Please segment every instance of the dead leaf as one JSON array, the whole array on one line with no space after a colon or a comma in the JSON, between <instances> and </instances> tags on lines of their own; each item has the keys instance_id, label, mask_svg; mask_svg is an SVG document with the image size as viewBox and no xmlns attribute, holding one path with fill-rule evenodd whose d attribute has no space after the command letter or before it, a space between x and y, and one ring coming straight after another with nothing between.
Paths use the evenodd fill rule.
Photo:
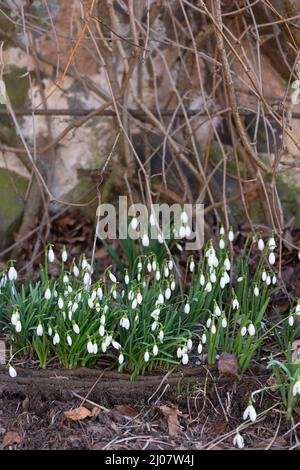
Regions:
<instances>
[{"instance_id":1,"label":"dead leaf","mask_svg":"<svg viewBox=\"0 0 300 470\"><path fill-rule=\"evenodd\" d=\"M4 448L10 445L17 444L19 444L21 441L22 440L20 435L18 432L14 431L7 431L3 438L2 448Z\"/></svg>"},{"instance_id":2,"label":"dead leaf","mask_svg":"<svg viewBox=\"0 0 300 470\"><path fill-rule=\"evenodd\" d=\"M56 225L57 225L63 229L67 229L69 226L73 226L76 222L76 220L68 215L64 217L55 221Z\"/></svg>"},{"instance_id":3,"label":"dead leaf","mask_svg":"<svg viewBox=\"0 0 300 470\"><path fill-rule=\"evenodd\" d=\"M79 421L91 416L92 415L91 411L84 407L85 406L80 406L80 407L73 409L64 412L65 417L73 421Z\"/></svg>"},{"instance_id":4,"label":"dead leaf","mask_svg":"<svg viewBox=\"0 0 300 470\"><path fill-rule=\"evenodd\" d=\"M224 434L226 430L227 424L226 422L225 422L217 424L212 430L216 433L219 434Z\"/></svg>"},{"instance_id":5,"label":"dead leaf","mask_svg":"<svg viewBox=\"0 0 300 470\"><path fill-rule=\"evenodd\" d=\"M218 369L220 377L229 376L231 376L238 377L239 369L236 356L235 354L231 354L226 352L223 352L220 356L218 362Z\"/></svg>"},{"instance_id":6,"label":"dead leaf","mask_svg":"<svg viewBox=\"0 0 300 470\"><path fill-rule=\"evenodd\" d=\"M99 407L95 406L96 407L93 407L91 411L91 415L89 416L94 417L94 416L96 417L100 414L101 410Z\"/></svg>"},{"instance_id":7,"label":"dead leaf","mask_svg":"<svg viewBox=\"0 0 300 470\"><path fill-rule=\"evenodd\" d=\"M116 405L111 411L114 416L114 418L117 418L116 420L118 421L118 417L121 418L121 417L129 419L131 419L135 417L139 414L138 410L128 405L124 404L122 405Z\"/></svg>"},{"instance_id":8,"label":"dead leaf","mask_svg":"<svg viewBox=\"0 0 300 470\"><path fill-rule=\"evenodd\" d=\"M28 412L29 408L29 398L27 397L23 400L22 405L22 407L25 412Z\"/></svg>"},{"instance_id":9,"label":"dead leaf","mask_svg":"<svg viewBox=\"0 0 300 470\"><path fill-rule=\"evenodd\" d=\"M169 435L173 436L177 435L180 431L180 425L178 419L178 415L181 416L181 412L179 411L177 407L161 406L160 405L159 409L163 414L163 415L167 417L168 421L168 425Z\"/></svg>"}]
</instances>

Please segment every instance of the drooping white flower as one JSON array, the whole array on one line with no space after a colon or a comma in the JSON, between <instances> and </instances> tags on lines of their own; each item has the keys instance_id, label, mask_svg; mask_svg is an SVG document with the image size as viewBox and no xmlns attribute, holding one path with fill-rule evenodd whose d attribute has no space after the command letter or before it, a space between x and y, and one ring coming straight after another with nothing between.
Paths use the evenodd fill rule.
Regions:
<instances>
[{"instance_id":1,"label":"drooping white flower","mask_svg":"<svg viewBox=\"0 0 300 470\"><path fill-rule=\"evenodd\" d=\"M248 407L245 410L243 414L243 420L245 420L249 417L252 422L255 422L257 417L257 414L255 409L252 404L253 403L249 403Z\"/></svg>"},{"instance_id":2,"label":"drooping white flower","mask_svg":"<svg viewBox=\"0 0 300 470\"><path fill-rule=\"evenodd\" d=\"M241 330L241 336L244 337L247 332L247 330L246 326L243 326Z\"/></svg>"},{"instance_id":3,"label":"drooping white flower","mask_svg":"<svg viewBox=\"0 0 300 470\"><path fill-rule=\"evenodd\" d=\"M231 228L228 233L228 239L231 243L234 239L234 233Z\"/></svg>"},{"instance_id":4,"label":"drooping white flower","mask_svg":"<svg viewBox=\"0 0 300 470\"><path fill-rule=\"evenodd\" d=\"M107 350L107 347L105 339L101 344L101 349L104 354Z\"/></svg>"},{"instance_id":5,"label":"drooping white flower","mask_svg":"<svg viewBox=\"0 0 300 470\"><path fill-rule=\"evenodd\" d=\"M220 285L221 289L225 289L224 288L226 284L226 280L224 276L223 275L220 279Z\"/></svg>"},{"instance_id":6,"label":"drooping white flower","mask_svg":"<svg viewBox=\"0 0 300 470\"><path fill-rule=\"evenodd\" d=\"M61 254L62 261L65 263L67 261L68 257L68 255L65 247L64 247Z\"/></svg>"},{"instance_id":7,"label":"drooping white flower","mask_svg":"<svg viewBox=\"0 0 300 470\"><path fill-rule=\"evenodd\" d=\"M11 317L11 321L12 325L16 326L16 325L20 318L19 312L17 311L13 312L13 313Z\"/></svg>"},{"instance_id":8,"label":"drooping white flower","mask_svg":"<svg viewBox=\"0 0 300 470\"><path fill-rule=\"evenodd\" d=\"M185 227L185 237L188 238L191 236L191 228L189 224L188 223Z\"/></svg>"},{"instance_id":9,"label":"drooping white flower","mask_svg":"<svg viewBox=\"0 0 300 470\"><path fill-rule=\"evenodd\" d=\"M178 234L180 239L181 239L185 238L186 234L186 229L183 225L181 226L180 226L179 230L179 234Z\"/></svg>"},{"instance_id":10,"label":"drooping white flower","mask_svg":"<svg viewBox=\"0 0 300 470\"><path fill-rule=\"evenodd\" d=\"M130 227L134 230L136 230L138 226L139 223L137 218L135 217L133 217L130 223Z\"/></svg>"},{"instance_id":11,"label":"drooping white flower","mask_svg":"<svg viewBox=\"0 0 300 470\"><path fill-rule=\"evenodd\" d=\"M159 317L160 311L160 310L161 309L157 308L151 312L150 316L156 320L157 321Z\"/></svg>"},{"instance_id":12,"label":"drooping white flower","mask_svg":"<svg viewBox=\"0 0 300 470\"><path fill-rule=\"evenodd\" d=\"M121 348L121 344L114 340L112 340L112 345L116 350L120 350Z\"/></svg>"},{"instance_id":13,"label":"drooping white flower","mask_svg":"<svg viewBox=\"0 0 300 470\"><path fill-rule=\"evenodd\" d=\"M150 357L149 351L147 349L144 354L144 361L147 362L149 361Z\"/></svg>"},{"instance_id":14,"label":"drooping white flower","mask_svg":"<svg viewBox=\"0 0 300 470\"><path fill-rule=\"evenodd\" d=\"M156 281L159 281L161 277L161 274L159 270L157 270L155 276Z\"/></svg>"},{"instance_id":15,"label":"drooping white flower","mask_svg":"<svg viewBox=\"0 0 300 470\"><path fill-rule=\"evenodd\" d=\"M37 334L37 336L41 337L42 335L43 337L43 327L41 323L38 324L40 325L38 325L36 330Z\"/></svg>"},{"instance_id":16,"label":"drooping white flower","mask_svg":"<svg viewBox=\"0 0 300 470\"><path fill-rule=\"evenodd\" d=\"M184 312L185 314L189 314L190 310L190 304L188 303L186 303L184 307Z\"/></svg>"},{"instance_id":17,"label":"drooping white flower","mask_svg":"<svg viewBox=\"0 0 300 470\"><path fill-rule=\"evenodd\" d=\"M68 284L69 283L69 279L68 275L65 274L63 277L63 282L64 284Z\"/></svg>"},{"instance_id":18,"label":"drooping white flower","mask_svg":"<svg viewBox=\"0 0 300 470\"><path fill-rule=\"evenodd\" d=\"M216 316L220 316L221 314L221 310L217 303L215 303L214 308L214 313Z\"/></svg>"},{"instance_id":19,"label":"drooping white flower","mask_svg":"<svg viewBox=\"0 0 300 470\"><path fill-rule=\"evenodd\" d=\"M227 271L229 271L231 268L231 264L229 258L227 257L224 261L224 266Z\"/></svg>"},{"instance_id":20,"label":"drooping white flower","mask_svg":"<svg viewBox=\"0 0 300 470\"><path fill-rule=\"evenodd\" d=\"M15 330L18 334L19 333L22 331L22 325L20 320L18 320L15 326Z\"/></svg>"},{"instance_id":21,"label":"drooping white flower","mask_svg":"<svg viewBox=\"0 0 300 470\"><path fill-rule=\"evenodd\" d=\"M275 250L276 246L276 243L274 237L271 237L268 241L268 247L271 251Z\"/></svg>"},{"instance_id":22,"label":"drooping white flower","mask_svg":"<svg viewBox=\"0 0 300 470\"><path fill-rule=\"evenodd\" d=\"M138 304L137 298L134 298L132 302L131 307L134 311L135 310Z\"/></svg>"},{"instance_id":23,"label":"drooping white flower","mask_svg":"<svg viewBox=\"0 0 300 470\"><path fill-rule=\"evenodd\" d=\"M294 385L293 386L292 393L294 397L297 397L295 396L300 395L300 377L298 377L298 378Z\"/></svg>"},{"instance_id":24,"label":"drooping white flower","mask_svg":"<svg viewBox=\"0 0 300 470\"><path fill-rule=\"evenodd\" d=\"M137 295L136 299L137 297L137 303L140 305L142 303L143 299L143 297L141 293L139 292L138 291Z\"/></svg>"},{"instance_id":25,"label":"drooping white flower","mask_svg":"<svg viewBox=\"0 0 300 470\"><path fill-rule=\"evenodd\" d=\"M227 326L227 321L226 317L223 317L221 325L222 325L222 328L226 328Z\"/></svg>"},{"instance_id":26,"label":"drooping white flower","mask_svg":"<svg viewBox=\"0 0 300 470\"><path fill-rule=\"evenodd\" d=\"M182 354L182 349L183 348L179 347L177 349L176 355L177 353L177 358L180 359L181 358L183 353Z\"/></svg>"},{"instance_id":27,"label":"drooping white flower","mask_svg":"<svg viewBox=\"0 0 300 470\"><path fill-rule=\"evenodd\" d=\"M277 281L277 278L275 274L272 276L272 284L275 285Z\"/></svg>"},{"instance_id":28,"label":"drooping white flower","mask_svg":"<svg viewBox=\"0 0 300 470\"><path fill-rule=\"evenodd\" d=\"M165 266L164 269L164 275L167 279L169 276L169 270L168 266Z\"/></svg>"},{"instance_id":29,"label":"drooping white flower","mask_svg":"<svg viewBox=\"0 0 300 470\"><path fill-rule=\"evenodd\" d=\"M84 275L83 279L83 283L86 287L87 286L91 283L91 276L89 272L85 272Z\"/></svg>"},{"instance_id":30,"label":"drooping white flower","mask_svg":"<svg viewBox=\"0 0 300 470\"><path fill-rule=\"evenodd\" d=\"M145 247L149 247L150 242L149 239L149 238L147 234L144 234L142 237L142 245Z\"/></svg>"},{"instance_id":31,"label":"drooping white flower","mask_svg":"<svg viewBox=\"0 0 300 470\"><path fill-rule=\"evenodd\" d=\"M124 362L124 355L121 353L118 358L118 362L121 366Z\"/></svg>"},{"instance_id":32,"label":"drooping white flower","mask_svg":"<svg viewBox=\"0 0 300 470\"><path fill-rule=\"evenodd\" d=\"M219 234L222 236L224 236L225 232L224 226L222 224L219 231Z\"/></svg>"},{"instance_id":33,"label":"drooping white flower","mask_svg":"<svg viewBox=\"0 0 300 470\"><path fill-rule=\"evenodd\" d=\"M257 286L255 286L254 290L254 294L257 298L259 295L259 290Z\"/></svg>"},{"instance_id":34,"label":"drooping white flower","mask_svg":"<svg viewBox=\"0 0 300 470\"><path fill-rule=\"evenodd\" d=\"M130 281L130 278L128 274L126 272L124 279L126 285L128 285Z\"/></svg>"},{"instance_id":35,"label":"drooping white flower","mask_svg":"<svg viewBox=\"0 0 300 470\"><path fill-rule=\"evenodd\" d=\"M198 345L197 350L198 354L200 355L202 353L203 347L201 341Z\"/></svg>"},{"instance_id":36,"label":"drooping white flower","mask_svg":"<svg viewBox=\"0 0 300 470\"><path fill-rule=\"evenodd\" d=\"M205 285L205 277L203 273L200 274L199 282L202 287Z\"/></svg>"},{"instance_id":37,"label":"drooping white flower","mask_svg":"<svg viewBox=\"0 0 300 470\"><path fill-rule=\"evenodd\" d=\"M48 328L48 335L51 336L52 336L52 328L50 325Z\"/></svg>"},{"instance_id":38,"label":"drooping white flower","mask_svg":"<svg viewBox=\"0 0 300 470\"><path fill-rule=\"evenodd\" d=\"M213 270L210 275L210 279L211 283L215 283L217 279L216 276L215 271Z\"/></svg>"},{"instance_id":39,"label":"drooping white flower","mask_svg":"<svg viewBox=\"0 0 300 470\"><path fill-rule=\"evenodd\" d=\"M53 250L51 246L48 251L48 261L51 263L53 263L55 259L55 255Z\"/></svg>"},{"instance_id":40,"label":"drooping white flower","mask_svg":"<svg viewBox=\"0 0 300 470\"><path fill-rule=\"evenodd\" d=\"M289 315L288 319L288 323L290 327L291 325L291 328L294 324L294 317L293 315Z\"/></svg>"},{"instance_id":41,"label":"drooping white flower","mask_svg":"<svg viewBox=\"0 0 300 470\"><path fill-rule=\"evenodd\" d=\"M266 280L266 285L268 285L268 287L271 283L271 277L268 273Z\"/></svg>"},{"instance_id":42,"label":"drooping white flower","mask_svg":"<svg viewBox=\"0 0 300 470\"><path fill-rule=\"evenodd\" d=\"M235 297L232 302L232 306L233 310L238 310L239 308L239 302L237 298Z\"/></svg>"},{"instance_id":43,"label":"drooping white flower","mask_svg":"<svg viewBox=\"0 0 300 470\"><path fill-rule=\"evenodd\" d=\"M207 338L205 333L203 333L201 340L203 345L206 344Z\"/></svg>"},{"instance_id":44,"label":"drooping white flower","mask_svg":"<svg viewBox=\"0 0 300 470\"><path fill-rule=\"evenodd\" d=\"M155 217L153 213L151 213L149 218L149 222L151 226L155 226L156 225L156 221Z\"/></svg>"},{"instance_id":45,"label":"drooping white flower","mask_svg":"<svg viewBox=\"0 0 300 470\"><path fill-rule=\"evenodd\" d=\"M211 326L211 334L214 334L212 335L216 334L216 327L214 321Z\"/></svg>"},{"instance_id":46,"label":"drooping white flower","mask_svg":"<svg viewBox=\"0 0 300 470\"><path fill-rule=\"evenodd\" d=\"M9 368L9 374L11 378L15 378L17 375L17 373L14 367L10 365Z\"/></svg>"},{"instance_id":47,"label":"drooping white flower","mask_svg":"<svg viewBox=\"0 0 300 470\"><path fill-rule=\"evenodd\" d=\"M149 261L148 261L147 266L147 270L150 274L152 271L152 263Z\"/></svg>"},{"instance_id":48,"label":"drooping white flower","mask_svg":"<svg viewBox=\"0 0 300 470\"><path fill-rule=\"evenodd\" d=\"M258 247L260 251L263 251L265 246L264 242L262 238L261 237L258 241Z\"/></svg>"},{"instance_id":49,"label":"drooping white flower","mask_svg":"<svg viewBox=\"0 0 300 470\"><path fill-rule=\"evenodd\" d=\"M274 265L276 260L275 253L272 251L271 251L268 258L270 264L273 265Z\"/></svg>"},{"instance_id":50,"label":"drooping white flower","mask_svg":"<svg viewBox=\"0 0 300 470\"><path fill-rule=\"evenodd\" d=\"M67 342L70 348L72 345L72 339L70 335L67 335L66 340L67 338Z\"/></svg>"},{"instance_id":51,"label":"drooping white flower","mask_svg":"<svg viewBox=\"0 0 300 470\"><path fill-rule=\"evenodd\" d=\"M56 332L53 337L53 345L56 345L60 343L60 337L58 333Z\"/></svg>"},{"instance_id":52,"label":"drooping white flower","mask_svg":"<svg viewBox=\"0 0 300 470\"><path fill-rule=\"evenodd\" d=\"M97 354L98 350L98 346L96 342L94 340L93 347L93 354Z\"/></svg>"},{"instance_id":53,"label":"drooping white flower","mask_svg":"<svg viewBox=\"0 0 300 470\"><path fill-rule=\"evenodd\" d=\"M237 434L234 436L233 441L233 445L238 448L240 449L244 448L244 440L240 433L238 431Z\"/></svg>"},{"instance_id":54,"label":"drooping white flower","mask_svg":"<svg viewBox=\"0 0 300 470\"><path fill-rule=\"evenodd\" d=\"M109 273L109 277L111 281L111 282L116 283L117 281L117 280L114 274L110 272Z\"/></svg>"},{"instance_id":55,"label":"drooping white flower","mask_svg":"<svg viewBox=\"0 0 300 470\"><path fill-rule=\"evenodd\" d=\"M160 330L158 337L161 343L163 343L164 338L164 334L163 330Z\"/></svg>"},{"instance_id":56,"label":"drooping white flower","mask_svg":"<svg viewBox=\"0 0 300 470\"><path fill-rule=\"evenodd\" d=\"M266 271L263 271L262 274L262 281L265 282L267 278L267 274Z\"/></svg>"},{"instance_id":57,"label":"drooping white flower","mask_svg":"<svg viewBox=\"0 0 300 470\"><path fill-rule=\"evenodd\" d=\"M98 331L100 336L103 337L105 333L105 326L102 324L101 323Z\"/></svg>"},{"instance_id":58,"label":"drooping white flower","mask_svg":"<svg viewBox=\"0 0 300 470\"><path fill-rule=\"evenodd\" d=\"M74 262L73 269L73 274L75 277L79 277L80 271L79 273L79 269L75 263Z\"/></svg>"},{"instance_id":59,"label":"drooping white flower","mask_svg":"<svg viewBox=\"0 0 300 470\"><path fill-rule=\"evenodd\" d=\"M72 312L75 313L77 311L78 307L78 303L76 302L75 301L72 305Z\"/></svg>"},{"instance_id":60,"label":"drooping white flower","mask_svg":"<svg viewBox=\"0 0 300 470\"><path fill-rule=\"evenodd\" d=\"M91 340L89 340L87 344L87 350L89 354L93 354L94 350L93 344Z\"/></svg>"},{"instance_id":61,"label":"drooping white flower","mask_svg":"<svg viewBox=\"0 0 300 470\"><path fill-rule=\"evenodd\" d=\"M243 282L244 279L243 276L239 276L241 277L238 277L237 282L239 283Z\"/></svg>"},{"instance_id":62,"label":"drooping white flower","mask_svg":"<svg viewBox=\"0 0 300 470\"><path fill-rule=\"evenodd\" d=\"M174 291L176 287L176 285L175 280L172 280L170 285L171 291Z\"/></svg>"},{"instance_id":63,"label":"drooping white flower","mask_svg":"<svg viewBox=\"0 0 300 470\"><path fill-rule=\"evenodd\" d=\"M187 353L185 353L182 355L182 359L181 361L183 365L187 365L189 361L189 358Z\"/></svg>"},{"instance_id":64,"label":"drooping white flower","mask_svg":"<svg viewBox=\"0 0 300 470\"><path fill-rule=\"evenodd\" d=\"M190 261L190 263L189 268L190 272L194 272L195 267L195 263L193 259Z\"/></svg>"},{"instance_id":65,"label":"drooping white flower","mask_svg":"<svg viewBox=\"0 0 300 470\"><path fill-rule=\"evenodd\" d=\"M80 332L80 327L79 329L78 323L77 325L74 321L73 326L73 330L75 334L79 334Z\"/></svg>"},{"instance_id":66,"label":"drooping white flower","mask_svg":"<svg viewBox=\"0 0 300 470\"><path fill-rule=\"evenodd\" d=\"M51 291L49 287L48 287L45 292L44 297L47 301L48 300L51 298Z\"/></svg>"},{"instance_id":67,"label":"drooping white flower","mask_svg":"<svg viewBox=\"0 0 300 470\"><path fill-rule=\"evenodd\" d=\"M9 281L13 281L17 280L17 272L15 268L13 267L15 266L11 266L8 271L8 277Z\"/></svg>"},{"instance_id":68,"label":"drooping white flower","mask_svg":"<svg viewBox=\"0 0 300 470\"><path fill-rule=\"evenodd\" d=\"M212 286L211 282L208 282L205 287L205 291L207 292L211 292L212 290Z\"/></svg>"},{"instance_id":69,"label":"drooping white flower","mask_svg":"<svg viewBox=\"0 0 300 470\"><path fill-rule=\"evenodd\" d=\"M212 321L212 319L210 318L208 318L206 324L207 328L209 329L211 325Z\"/></svg>"},{"instance_id":70,"label":"drooping white flower","mask_svg":"<svg viewBox=\"0 0 300 470\"><path fill-rule=\"evenodd\" d=\"M154 332L156 329L158 325L156 320L152 323L151 327L151 331Z\"/></svg>"},{"instance_id":71,"label":"drooping white flower","mask_svg":"<svg viewBox=\"0 0 300 470\"><path fill-rule=\"evenodd\" d=\"M224 250L225 246L225 242L223 238L221 238L219 242L219 248L222 250Z\"/></svg>"},{"instance_id":72,"label":"drooping white flower","mask_svg":"<svg viewBox=\"0 0 300 470\"><path fill-rule=\"evenodd\" d=\"M187 342L187 350L190 351L191 350L193 345L192 340L190 337Z\"/></svg>"},{"instance_id":73,"label":"drooping white flower","mask_svg":"<svg viewBox=\"0 0 300 470\"><path fill-rule=\"evenodd\" d=\"M251 322L248 327L248 332L250 336L254 336L255 334L255 327Z\"/></svg>"},{"instance_id":74,"label":"drooping white flower","mask_svg":"<svg viewBox=\"0 0 300 470\"><path fill-rule=\"evenodd\" d=\"M164 303L164 295L163 297L162 293L160 293L156 301L155 305L160 305Z\"/></svg>"},{"instance_id":75,"label":"drooping white flower","mask_svg":"<svg viewBox=\"0 0 300 470\"><path fill-rule=\"evenodd\" d=\"M299 300L296 306L295 311L295 312L297 316L300 315L300 302Z\"/></svg>"},{"instance_id":76,"label":"drooping white flower","mask_svg":"<svg viewBox=\"0 0 300 470\"><path fill-rule=\"evenodd\" d=\"M64 305L64 301L63 301L62 297L59 297L58 301L58 305L59 309L63 309Z\"/></svg>"},{"instance_id":77,"label":"drooping white flower","mask_svg":"<svg viewBox=\"0 0 300 470\"><path fill-rule=\"evenodd\" d=\"M164 242L164 237L162 233L158 233L157 238L159 244L163 244Z\"/></svg>"},{"instance_id":78,"label":"drooping white flower","mask_svg":"<svg viewBox=\"0 0 300 470\"><path fill-rule=\"evenodd\" d=\"M158 347L155 343L152 350L153 355L156 356L158 355L159 349L158 351Z\"/></svg>"},{"instance_id":79,"label":"drooping white flower","mask_svg":"<svg viewBox=\"0 0 300 470\"><path fill-rule=\"evenodd\" d=\"M73 289L71 285L68 285L67 288L68 293L72 293L73 291Z\"/></svg>"},{"instance_id":80,"label":"drooping white flower","mask_svg":"<svg viewBox=\"0 0 300 470\"><path fill-rule=\"evenodd\" d=\"M165 299L168 300L170 299L171 295L171 290L168 286L165 292Z\"/></svg>"},{"instance_id":81,"label":"drooping white flower","mask_svg":"<svg viewBox=\"0 0 300 470\"><path fill-rule=\"evenodd\" d=\"M188 218L188 214L184 211L182 211L180 217L181 222L185 224L187 223L189 219Z\"/></svg>"}]
</instances>

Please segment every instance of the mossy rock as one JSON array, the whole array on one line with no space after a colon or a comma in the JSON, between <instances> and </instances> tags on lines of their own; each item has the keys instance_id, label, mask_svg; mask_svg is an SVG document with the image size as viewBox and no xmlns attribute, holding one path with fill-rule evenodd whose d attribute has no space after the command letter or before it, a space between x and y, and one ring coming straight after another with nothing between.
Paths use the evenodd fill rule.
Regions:
<instances>
[{"instance_id":1,"label":"mossy rock","mask_svg":"<svg viewBox=\"0 0 300 470\"><path fill-rule=\"evenodd\" d=\"M14 172L0 167L0 248L2 249L10 243L13 239L13 235L17 230L20 223L24 206L24 199L26 192L28 183L27 179Z\"/></svg>"}]
</instances>

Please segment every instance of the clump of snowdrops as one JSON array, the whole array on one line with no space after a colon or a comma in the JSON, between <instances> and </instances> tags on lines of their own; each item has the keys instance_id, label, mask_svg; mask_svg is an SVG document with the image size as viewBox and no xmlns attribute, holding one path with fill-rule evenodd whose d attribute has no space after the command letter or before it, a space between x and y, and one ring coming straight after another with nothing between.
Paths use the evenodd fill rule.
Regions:
<instances>
[{"instance_id":1,"label":"clump of snowdrops","mask_svg":"<svg viewBox=\"0 0 300 470\"><path fill-rule=\"evenodd\" d=\"M32 356L38 358L40 367L45 368L50 358L56 357L63 366L73 368L78 365L92 367L102 357L110 358L120 370L125 369L131 372L132 378L155 367L172 367L181 364L186 365L193 360L214 364L221 352L225 351L236 354L241 374L246 370L268 334L275 327L268 324L266 313L270 299L276 287L277 279L274 270L276 241L273 236L265 243L259 236L246 242L242 256L237 260L231 258L230 245L235 237L231 229L227 234L221 226L219 240L215 244L209 239L198 261L192 255L187 258L185 281L179 290L178 272L175 268L174 259L160 243L153 249L149 238L144 236L141 241L140 250L130 254L130 263L115 272L109 265L100 276L83 254L79 260L69 260L65 247L60 254L50 244L46 249L44 266L41 267L39 280L18 285L17 274L13 264L1 276L0 304L2 319L2 327L13 348L8 368L11 376L16 374L13 364L15 358ZM249 274L249 259L254 243L261 254L254 276ZM52 262L60 265L60 274L54 278L49 275L49 266Z\"/></svg>"}]
</instances>

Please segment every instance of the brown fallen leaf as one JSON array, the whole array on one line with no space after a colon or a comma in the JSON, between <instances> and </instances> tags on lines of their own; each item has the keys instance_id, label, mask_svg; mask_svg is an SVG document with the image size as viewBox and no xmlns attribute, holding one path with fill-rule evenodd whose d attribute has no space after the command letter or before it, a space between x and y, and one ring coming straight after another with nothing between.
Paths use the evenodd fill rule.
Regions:
<instances>
[{"instance_id":1,"label":"brown fallen leaf","mask_svg":"<svg viewBox=\"0 0 300 470\"><path fill-rule=\"evenodd\" d=\"M220 377L229 376L239 377L238 376L239 372L239 368L235 354L231 354L226 352L223 352L220 356L218 362L218 369Z\"/></svg>"},{"instance_id":2,"label":"brown fallen leaf","mask_svg":"<svg viewBox=\"0 0 300 470\"><path fill-rule=\"evenodd\" d=\"M168 426L169 436L173 436L177 435L180 431L180 425L178 420L178 416L181 416L182 414L178 409L177 407L164 406L160 406L159 409L163 414L163 415L167 417L168 421Z\"/></svg>"},{"instance_id":3,"label":"brown fallen leaf","mask_svg":"<svg viewBox=\"0 0 300 470\"><path fill-rule=\"evenodd\" d=\"M28 412L29 408L29 398L27 397L23 400L22 405L22 407L25 412Z\"/></svg>"},{"instance_id":4,"label":"brown fallen leaf","mask_svg":"<svg viewBox=\"0 0 300 470\"><path fill-rule=\"evenodd\" d=\"M20 435L18 432L14 431L7 431L3 438L2 447L3 448L4 448L10 445L17 444L19 444L21 441L22 440Z\"/></svg>"},{"instance_id":5,"label":"brown fallen leaf","mask_svg":"<svg viewBox=\"0 0 300 470\"><path fill-rule=\"evenodd\" d=\"M85 406L80 406L80 407L73 409L64 412L65 417L73 421L79 421L91 416L92 415L91 411L84 407Z\"/></svg>"},{"instance_id":6,"label":"brown fallen leaf","mask_svg":"<svg viewBox=\"0 0 300 470\"><path fill-rule=\"evenodd\" d=\"M115 411L128 418L132 418L136 417L139 413L138 410L128 405L124 404L125 405L116 405L113 409L113 411Z\"/></svg>"}]
</instances>

